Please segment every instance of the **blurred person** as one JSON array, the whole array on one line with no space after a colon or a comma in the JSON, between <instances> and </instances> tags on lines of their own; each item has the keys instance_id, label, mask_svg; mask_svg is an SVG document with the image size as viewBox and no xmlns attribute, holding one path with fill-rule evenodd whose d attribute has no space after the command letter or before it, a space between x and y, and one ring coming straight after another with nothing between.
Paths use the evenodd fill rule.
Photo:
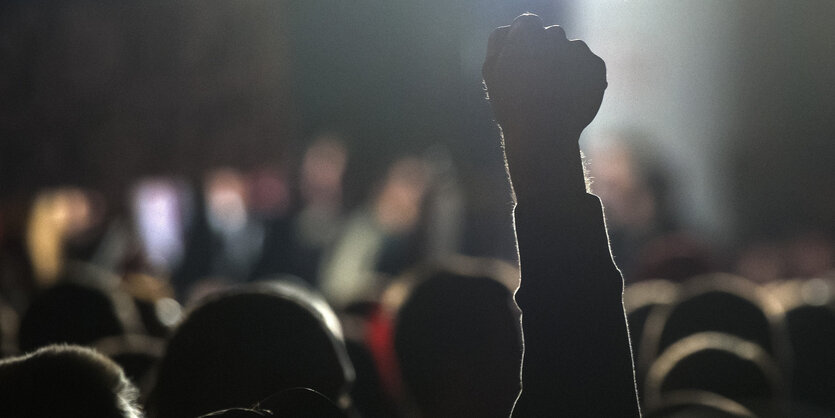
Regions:
<instances>
[{"instance_id":1,"label":"blurred person","mask_svg":"<svg viewBox=\"0 0 835 418\"><path fill-rule=\"evenodd\" d=\"M357 301L377 299L386 283L386 278L399 273L404 267L416 262L420 255L414 248L414 233L420 220L424 200L430 180L427 162L415 157L406 157L395 161L389 168L386 176L370 205L356 210L349 218L340 236L322 261L320 285L323 293L335 306L341 307Z\"/></svg>"},{"instance_id":2,"label":"blurred person","mask_svg":"<svg viewBox=\"0 0 835 418\"><path fill-rule=\"evenodd\" d=\"M247 281L255 271L264 248L267 229L264 220L250 214L250 186L245 176L237 170L230 168L219 168L206 173L202 180L194 183L188 195L192 197L187 204L189 216L184 219L184 235L182 260L172 274L171 283L174 287L179 298L184 300L192 292L191 287L208 278L218 281L225 285Z\"/></svg>"},{"instance_id":3,"label":"blurred person","mask_svg":"<svg viewBox=\"0 0 835 418\"><path fill-rule=\"evenodd\" d=\"M344 224L343 191L343 178L348 160L348 151L339 135L330 132L318 135L304 153L298 171L297 197L292 199L286 179L281 175L281 192L283 201L281 212L267 217L263 251L250 277L254 279L277 274L291 274L302 278L315 287L319 284L320 260L323 254L337 239ZM279 192L278 183L274 181L275 193Z\"/></svg>"},{"instance_id":4,"label":"blurred person","mask_svg":"<svg viewBox=\"0 0 835 418\"><path fill-rule=\"evenodd\" d=\"M458 259L445 267L424 269L411 275L416 282L395 314L394 346L404 386L420 417L505 417L509 415L520 388L518 378L520 370L521 346L518 310L513 302L511 291L500 279L493 278L500 272L491 261ZM503 281L516 281L512 278Z\"/></svg>"},{"instance_id":5,"label":"blurred person","mask_svg":"<svg viewBox=\"0 0 835 418\"><path fill-rule=\"evenodd\" d=\"M20 418L56 417L141 418L142 414L136 402L138 391L116 363L91 349L75 346L52 345L23 356L0 361L0 416Z\"/></svg>"},{"instance_id":6,"label":"blurred person","mask_svg":"<svg viewBox=\"0 0 835 418\"><path fill-rule=\"evenodd\" d=\"M182 263L185 249L185 226L193 215L190 203L191 198L186 184L175 179L161 177L142 179L134 185L131 191L131 200L134 237L126 246L127 257L133 258L134 268L139 260L147 266L145 273L156 273L162 276L167 276Z\"/></svg>"},{"instance_id":7,"label":"blurred person","mask_svg":"<svg viewBox=\"0 0 835 418\"><path fill-rule=\"evenodd\" d=\"M237 171L229 168L222 168L210 172L205 179L204 187L206 191L206 209L208 225L217 238L218 247L210 260L210 275L231 280L239 280L249 277L253 265L260 256L264 239L264 226L249 214L249 190L245 177Z\"/></svg>"},{"instance_id":8,"label":"blurred person","mask_svg":"<svg viewBox=\"0 0 835 418\"><path fill-rule=\"evenodd\" d=\"M249 174L249 191L250 211L253 216L261 220L271 219L284 216L289 212L292 202L289 180L286 171L282 165L276 164L258 167Z\"/></svg>"},{"instance_id":9,"label":"blurred person","mask_svg":"<svg viewBox=\"0 0 835 418\"><path fill-rule=\"evenodd\" d=\"M378 366L373 355L363 341L346 339L346 345L349 356L356 372L356 379L351 389L350 395L358 415L365 418L398 417L396 403L386 390Z\"/></svg>"},{"instance_id":10,"label":"blurred person","mask_svg":"<svg viewBox=\"0 0 835 418\"><path fill-rule=\"evenodd\" d=\"M191 286L196 282L209 276L212 272L212 260L221 245L217 236L213 232L209 224L208 215L207 193L200 182L192 182L189 186L191 201L190 206L194 209L190 211L191 215L183 225L183 253L181 262L172 272L170 281L175 290L178 299L184 300Z\"/></svg>"},{"instance_id":11,"label":"blurred person","mask_svg":"<svg viewBox=\"0 0 835 418\"><path fill-rule=\"evenodd\" d=\"M832 270L835 269L835 242L832 238L821 232L817 231L811 231L796 234L787 244L787 247L790 265L790 277L808 278L819 277Z\"/></svg>"},{"instance_id":12,"label":"blurred person","mask_svg":"<svg viewBox=\"0 0 835 418\"><path fill-rule=\"evenodd\" d=\"M466 203L463 190L459 180L456 168L448 149L440 145L434 145L424 152L423 158L428 164L430 182L424 201L422 219L419 229L420 235L418 239L423 259L429 262L441 261L453 254L457 254L461 252L465 219L465 207Z\"/></svg>"},{"instance_id":13,"label":"blurred person","mask_svg":"<svg viewBox=\"0 0 835 418\"><path fill-rule=\"evenodd\" d=\"M674 229L673 217L667 201L665 173L643 135L636 132L620 132L596 139L588 149L588 165L592 191L599 196L606 209L607 224L612 250L615 260L628 282L632 281L637 269L641 248L658 235L669 232ZM653 276L652 278L669 278L662 276Z\"/></svg>"},{"instance_id":14,"label":"blurred person","mask_svg":"<svg viewBox=\"0 0 835 418\"><path fill-rule=\"evenodd\" d=\"M526 14L517 18L511 26L496 29L491 35L483 68L484 79L495 117L502 131L504 155L515 202L514 218L522 283L514 296L522 312L523 347L522 390L513 408L512 417L578 416L613 417L640 416L628 332L622 299L624 282L612 258L600 200L588 192L578 141L581 133L597 114L607 84L605 64L581 41L568 41L562 28L555 26L545 28L538 16Z\"/></svg>"},{"instance_id":15,"label":"blurred person","mask_svg":"<svg viewBox=\"0 0 835 418\"><path fill-rule=\"evenodd\" d=\"M348 152L342 141L336 134L328 133L319 136L306 151L302 160L299 187L301 206L293 221L292 230L294 248L290 255L292 264L291 270L283 272L297 275L309 281L314 286L318 284L319 272L319 261L324 251L332 246L343 227L343 178L348 160Z\"/></svg>"},{"instance_id":16,"label":"blurred person","mask_svg":"<svg viewBox=\"0 0 835 418\"><path fill-rule=\"evenodd\" d=\"M144 330L132 299L119 289L119 278L92 266L74 263L67 267L56 283L37 294L22 315L18 331L18 347L23 352L28 352L50 344L67 343L82 345L91 345L100 339Z\"/></svg>"},{"instance_id":17,"label":"blurred person","mask_svg":"<svg viewBox=\"0 0 835 418\"><path fill-rule=\"evenodd\" d=\"M40 192L35 198L27 224L26 239L28 253L31 258L36 280L40 287L46 287L55 282L63 270L63 265L67 259L90 261L101 234L104 221L104 207L103 200L90 191L74 188L64 188Z\"/></svg>"},{"instance_id":18,"label":"blurred person","mask_svg":"<svg viewBox=\"0 0 835 418\"><path fill-rule=\"evenodd\" d=\"M346 352L340 327L335 315L323 300L299 284L285 282L252 284L208 297L190 311L171 337L160 365L148 404L148 415L160 418L194 416L226 408L243 408L280 391L296 387L313 388L346 409L350 403L347 394L355 375Z\"/></svg>"},{"instance_id":19,"label":"blurred person","mask_svg":"<svg viewBox=\"0 0 835 418\"><path fill-rule=\"evenodd\" d=\"M632 281L636 281L652 279L664 279L681 282L696 276L704 275L718 271L718 266L708 246L683 232L660 234L648 239L633 255L632 266Z\"/></svg>"},{"instance_id":20,"label":"blurred person","mask_svg":"<svg viewBox=\"0 0 835 418\"><path fill-rule=\"evenodd\" d=\"M29 252L27 226L26 226L31 204L28 200L21 199L8 202L0 201L1 219L3 223L0 238L0 294L16 312L20 312L29 301L30 296L37 288L36 270Z\"/></svg>"},{"instance_id":21,"label":"blurred person","mask_svg":"<svg viewBox=\"0 0 835 418\"><path fill-rule=\"evenodd\" d=\"M772 241L759 241L751 244L742 249L736 257L734 268L737 274L758 283L769 283L788 278L789 267L789 263L785 249L778 242Z\"/></svg>"},{"instance_id":22,"label":"blurred person","mask_svg":"<svg viewBox=\"0 0 835 418\"><path fill-rule=\"evenodd\" d=\"M291 254L295 245L292 228L295 200L293 196L290 178L283 166L278 165L271 167L261 167L250 174L250 185L251 215L264 226L263 244L260 255L254 263L249 275L249 280L279 274L286 274L295 271Z\"/></svg>"},{"instance_id":23,"label":"blurred person","mask_svg":"<svg viewBox=\"0 0 835 418\"><path fill-rule=\"evenodd\" d=\"M820 277L835 269L835 242L825 233L818 231L806 231L791 234L786 237L765 239L754 242L746 246L737 254L734 266L738 274L760 283L769 283L792 278L805 278Z\"/></svg>"}]
</instances>

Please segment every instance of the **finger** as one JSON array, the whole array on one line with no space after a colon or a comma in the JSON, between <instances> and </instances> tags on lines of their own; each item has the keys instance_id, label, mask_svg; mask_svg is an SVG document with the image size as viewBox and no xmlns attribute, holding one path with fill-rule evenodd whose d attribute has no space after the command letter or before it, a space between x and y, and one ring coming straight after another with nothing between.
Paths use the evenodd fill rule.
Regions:
<instances>
[{"instance_id":1,"label":"finger","mask_svg":"<svg viewBox=\"0 0 835 418\"><path fill-rule=\"evenodd\" d=\"M547 27L545 30L547 39L549 45L549 49L552 53L551 65L554 71L560 72L565 70L563 63L571 59L567 50L569 47L569 42L563 28L557 25Z\"/></svg>"},{"instance_id":2,"label":"finger","mask_svg":"<svg viewBox=\"0 0 835 418\"><path fill-rule=\"evenodd\" d=\"M557 25L553 25L545 28L546 33L555 41L566 42L567 38L566 34L564 30L561 26Z\"/></svg>"},{"instance_id":3,"label":"finger","mask_svg":"<svg viewBox=\"0 0 835 418\"><path fill-rule=\"evenodd\" d=\"M568 42L571 57L570 61L574 64L576 70L589 75L591 80L598 82L602 82L605 87L606 81L606 69L605 62L598 56L593 53L585 42L580 40L573 40Z\"/></svg>"},{"instance_id":4,"label":"finger","mask_svg":"<svg viewBox=\"0 0 835 418\"><path fill-rule=\"evenodd\" d=\"M569 41L570 46L575 53L582 54L582 53L593 54L588 46L584 41L577 39Z\"/></svg>"},{"instance_id":5,"label":"finger","mask_svg":"<svg viewBox=\"0 0 835 418\"><path fill-rule=\"evenodd\" d=\"M505 66L511 66L516 68L515 73L528 72L531 77L544 64L550 54L551 48L542 21L538 16L531 14L523 14L516 18L512 24L506 38L504 47L500 55L499 64Z\"/></svg>"},{"instance_id":6,"label":"finger","mask_svg":"<svg viewBox=\"0 0 835 418\"><path fill-rule=\"evenodd\" d=\"M538 15L531 13L523 13L514 19L513 23L511 24L511 28L520 28L522 27L532 29L544 29L544 24L542 20Z\"/></svg>"},{"instance_id":7,"label":"finger","mask_svg":"<svg viewBox=\"0 0 835 418\"><path fill-rule=\"evenodd\" d=\"M565 49L569 47L569 42L567 39L565 32L563 28L557 25L553 25L546 28L545 30L548 41L557 54L564 55Z\"/></svg>"},{"instance_id":8,"label":"finger","mask_svg":"<svg viewBox=\"0 0 835 418\"><path fill-rule=\"evenodd\" d=\"M482 75L485 80L489 79L489 74L494 66L496 59L504 48L505 42L511 26L503 26L495 29L490 35L488 41L486 57L482 69Z\"/></svg>"},{"instance_id":9,"label":"finger","mask_svg":"<svg viewBox=\"0 0 835 418\"><path fill-rule=\"evenodd\" d=\"M545 34L545 30L544 25L540 17L534 14L527 13L519 16L511 24L507 39L507 45L519 50L519 48L526 49L534 49L540 46Z\"/></svg>"}]
</instances>

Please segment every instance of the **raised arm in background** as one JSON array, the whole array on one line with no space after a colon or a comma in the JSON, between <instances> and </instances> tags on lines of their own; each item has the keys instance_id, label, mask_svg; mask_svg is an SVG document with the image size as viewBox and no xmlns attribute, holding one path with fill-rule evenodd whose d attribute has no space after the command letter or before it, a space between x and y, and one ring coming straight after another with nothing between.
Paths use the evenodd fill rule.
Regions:
<instances>
[{"instance_id":1,"label":"raised arm in background","mask_svg":"<svg viewBox=\"0 0 835 418\"><path fill-rule=\"evenodd\" d=\"M628 331L622 302L623 280L611 257L601 204L596 196L588 194L578 141L580 134L597 113L607 84L605 65L582 41L568 41L563 30L557 26L545 28L539 16L527 14L517 18L511 26L496 29L490 37L483 74L496 119L502 129L504 152L516 203L515 224L522 280L515 297L522 312L524 351L522 370L522 390L512 413L512 417L639 417Z\"/></svg>"}]
</instances>

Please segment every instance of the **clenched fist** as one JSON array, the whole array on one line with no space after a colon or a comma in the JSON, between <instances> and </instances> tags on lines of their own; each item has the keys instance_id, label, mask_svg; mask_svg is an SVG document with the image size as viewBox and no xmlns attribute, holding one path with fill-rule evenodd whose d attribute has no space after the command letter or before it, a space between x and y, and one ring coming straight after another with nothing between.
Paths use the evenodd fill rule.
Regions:
<instances>
[{"instance_id":1,"label":"clenched fist","mask_svg":"<svg viewBox=\"0 0 835 418\"><path fill-rule=\"evenodd\" d=\"M537 15L525 14L516 18L511 26L497 28L489 38L487 55L483 68L483 76L495 115L505 134L555 132L567 133L576 136L589 124L598 112L607 83L605 64L601 59L592 53L584 42L578 40L568 41L562 28L558 26L543 27L542 21Z\"/></svg>"}]
</instances>

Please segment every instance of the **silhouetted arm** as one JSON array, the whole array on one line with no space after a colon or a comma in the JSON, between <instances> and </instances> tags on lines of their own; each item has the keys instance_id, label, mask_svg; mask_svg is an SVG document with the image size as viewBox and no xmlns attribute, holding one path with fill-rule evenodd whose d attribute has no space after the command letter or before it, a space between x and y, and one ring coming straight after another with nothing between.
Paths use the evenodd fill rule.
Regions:
<instances>
[{"instance_id":1,"label":"silhouetted arm","mask_svg":"<svg viewBox=\"0 0 835 418\"><path fill-rule=\"evenodd\" d=\"M543 28L542 21L534 15L522 15L511 26L497 29L491 36L484 68L484 77L496 118L502 128L506 162L516 200L515 223L522 280L515 297L523 313L524 356L522 370L522 391L513 411L513 417L618 417L639 415L628 334L622 302L623 280L611 257L601 205L596 196L587 193L578 140L580 134L597 113L606 85L605 64L580 41L568 41L560 27Z\"/></svg>"}]
</instances>

